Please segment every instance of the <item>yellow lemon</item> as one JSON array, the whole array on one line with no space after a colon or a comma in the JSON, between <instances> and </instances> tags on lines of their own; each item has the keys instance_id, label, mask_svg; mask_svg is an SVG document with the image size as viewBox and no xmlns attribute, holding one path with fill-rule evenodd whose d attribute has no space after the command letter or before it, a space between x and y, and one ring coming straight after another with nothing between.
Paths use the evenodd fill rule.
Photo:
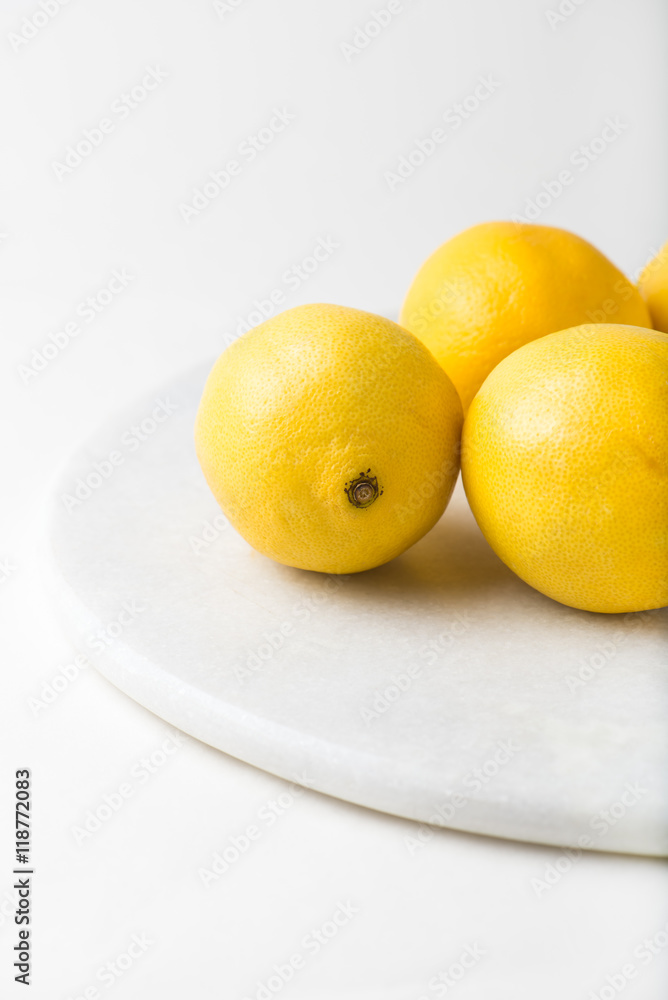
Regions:
<instances>
[{"instance_id":1,"label":"yellow lemon","mask_svg":"<svg viewBox=\"0 0 668 1000\"><path fill-rule=\"evenodd\" d=\"M253 547L278 561L295 567L332 573L352 573L380 565L401 553L425 534L443 514L458 474L462 410L455 388L422 342L389 320L358 310L333 305L313 304L293 308L259 325L236 341L218 358L205 386L196 420L195 437L198 457L209 486L229 520Z\"/></svg>"},{"instance_id":2,"label":"yellow lemon","mask_svg":"<svg viewBox=\"0 0 668 1000\"><path fill-rule=\"evenodd\" d=\"M556 600L575 608L608 613L654 609L668 604L668 335L642 328L601 323L554 333L521 348L496 366L472 402L464 426L462 449L463 479L470 506L486 539L504 562L527 583Z\"/></svg>"},{"instance_id":3,"label":"yellow lemon","mask_svg":"<svg viewBox=\"0 0 668 1000\"><path fill-rule=\"evenodd\" d=\"M638 283L640 291L648 305L653 327L668 334L668 243L666 243L654 259L644 268Z\"/></svg>"},{"instance_id":4,"label":"yellow lemon","mask_svg":"<svg viewBox=\"0 0 668 1000\"><path fill-rule=\"evenodd\" d=\"M485 378L504 357L531 340L578 324L609 322L651 327L650 315L637 288L602 254L582 238L559 228L509 222L495 222L473 226L442 245L423 265L410 288L401 313L400 324L418 336L439 360L458 390L465 410Z\"/></svg>"}]
</instances>

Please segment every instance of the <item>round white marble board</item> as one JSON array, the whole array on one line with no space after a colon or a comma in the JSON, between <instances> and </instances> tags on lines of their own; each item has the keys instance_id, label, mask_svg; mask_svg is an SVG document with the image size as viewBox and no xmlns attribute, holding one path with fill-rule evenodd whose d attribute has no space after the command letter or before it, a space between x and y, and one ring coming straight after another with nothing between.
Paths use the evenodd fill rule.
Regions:
<instances>
[{"instance_id":1,"label":"round white marble board","mask_svg":"<svg viewBox=\"0 0 668 1000\"><path fill-rule=\"evenodd\" d=\"M209 367L202 367L145 400L97 433L61 473L49 501L47 577L69 633L105 677L158 716L216 748L275 774L351 802L434 825L547 844L656 855L668 849L667 609L644 614L607 616L568 609L530 589L499 561L480 534L460 485L440 522L423 540L387 566L344 578L287 568L257 553L226 523L201 474L193 448L193 417Z\"/></svg>"}]
</instances>

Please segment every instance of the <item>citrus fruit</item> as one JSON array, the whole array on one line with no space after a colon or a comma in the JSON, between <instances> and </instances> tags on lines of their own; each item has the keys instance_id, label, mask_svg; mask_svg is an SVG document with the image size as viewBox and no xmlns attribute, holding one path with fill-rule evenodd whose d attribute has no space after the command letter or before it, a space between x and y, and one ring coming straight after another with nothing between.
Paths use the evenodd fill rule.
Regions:
<instances>
[{"instance_id":1,"label":"citrus fruit","mask_svg":"<svg viewBox=\"0 0 668 1000\"><path fill-rule=\"evenodd\" d=\"M609 322L651 327L650 316L638 290L608 259L584 239L564 230L546 226L508 222L493 222L470 227L441 246L421 267L408 293L401 312L400 324L421 338L447 372L459 392L465 411L487 375L503 358L527 342L577 324Z\"/></svg>"},{"instance_id":2,"label":"citrus fruit","mask_svg":"<svg viewBox=\"0 0 668 1000\"><path fill-rule=\"evenodd\" d=\"M224 351L215 364L206 383L196 419L195 438L198 458L209 486L229 520L254 548L278 561L295 567L332 573L351 573L374 567L394 558L426 533L443 513L458 474L462 410L455 388L434 358L418 339L389 320L361 311L334 305L314 304L292 308L249 331Z\"/></svg>"},{"instance_id":3,"label":"citrus fruit","mask_svg":"<svg viewBox=\"0 0 668 1000\"><path fill-rule=\"evenodd\" d=\"M647 264L642 273L638 283L639 289L648 306L652 322L654 328L668 334L668 243L666 243L654 259Z\"/></svg>"},{"instance_id":4,"label":"citrus fruit","mask_svg":"<svg viewBox=\"0 0 668 1000\"><path fill-rule=\"evenodd\" d=\"M608 613L647 610L668 605L668 335L638 327L600 324L559 331L522 347L495 367L474 399L465 420L462 444L463 479L470 506L486 539L502 560L519 576L542 593L575 608Z\"/></svg>"}]
</instances>

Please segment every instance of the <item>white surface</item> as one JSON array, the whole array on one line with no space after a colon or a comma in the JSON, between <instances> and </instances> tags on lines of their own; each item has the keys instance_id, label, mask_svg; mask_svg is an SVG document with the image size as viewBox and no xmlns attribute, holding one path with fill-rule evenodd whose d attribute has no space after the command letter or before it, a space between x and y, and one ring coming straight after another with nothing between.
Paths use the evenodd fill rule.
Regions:
<instances>
[{"instance_id":1,"label":"white surface","mask_svg":"<svg viewBox=\"0 0 668 1000\"><path fill-rule=\"evenodd\" d=\"M477 940L488 954L450 994L463 1000L584 1000L629 961L639 966L623 1000L664 1000L668 978L665 949L643 965L633 951L668 922L666 867L652 859L588 853L570 865L561 851L442 831L411 856L405 845L416 825L312 793L295 803L241 862L206 891L197 871L285 787L281 781L190 740L159 769L92 838L78 846L71 831L162 744L166 725L86 668L36 715L31 707L76 656L41 594L42 566L31 558L44 496L53 473L77 444L133 400L219 351L239 320L276 287L286 290L286 305L322 300L379 310L397 300L424 256L462 226L519 212L601 128L607 116L620 115L629 127L544 211L541 220L575 229L632 275L668 235L665 6L660 0L586 0L552 30L545 15L555 0L417 0L349 66L338 48L380 3L246 0L221 20L209 0L71 0L25 48L14 54L5 36L37 9L37 0L5 0L0 7L3 154L0 158L0 402L1 416L0 556L14 567L0 583L1 632L0 963L3 996L22 997L25 988L11 985L13 928L6 918L12 844L9 789L16 766L33 766L35 787L35 1000L74 999L93 983L114 1000L248 998L345 893L359 901L361 914L278 997L314 1000L434 1000L428 980ZM281 104L296 108L300 118L191 226L181 222L177 205ZM50 164L156 62L172 74L72 176L58 182ZM488 72L504 84L402 188L391 194L382 175ZM37 378L24 385L18 371L61 325L79 318L82 332ZM76 315L77 305L123 266L136 278L91 324ZM143 930L156 942L107 992L95 973ZM300 288L290 288L281 277L328 234L342 245ZM540 896L531 884L557 864L567 871Z\"/></svg>"},{"instance_id":2,"label":"white surface","mask_svg":"<svg viewBox=\"0 0 668 1000\"><path fill-rule=\"evenodd\" d=\"M557 845L652 854L668 851L668 734L665 723L668 706L668 609L640 615L599 615L566 608L530 589L500 563L479 533L460 485L440 524L410 551L375 571L341 577L292 569L257 554L222 517L197 464L192 440L195 414L209 365L137 403L93 437L60 474L52 492L48 550L54 576L54 596L79 647L111 681L158 715L200 740L289 780L301 776L311 787L366 806L442 826Z\"/></svg>"}]
</instances>

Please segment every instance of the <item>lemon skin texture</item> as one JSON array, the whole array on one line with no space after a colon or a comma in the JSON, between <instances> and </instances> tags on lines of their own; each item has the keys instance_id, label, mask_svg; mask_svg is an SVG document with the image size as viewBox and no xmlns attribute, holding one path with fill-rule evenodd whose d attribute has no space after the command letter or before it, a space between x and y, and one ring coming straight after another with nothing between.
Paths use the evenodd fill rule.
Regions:
<instances>
[{"instance_id":1,"label":"lemon skin texture","mask_svg":"<svg viewBox=\"0 0 668 1000\"><path fill-rule=\"evenodd\" d=\"M217 360L206 383L196 419L195 436L197 454L207 482L222 509L236 529L258 551L290 566L338 574L360 572L391 560L423 536L443 514L458 475L462 412L457 392L435 359L418 339L389 320L359 310L327 304L297 306L265 322L235 341Z\"/></svg>"},{"instance_id":2,"label":"lemon skin texture","mask_svg":"<svg viewBox=\"0 0 668 1000\"><path fill-rule=\"evenodd\" d=\"M409 291L401 311L400 324L421 338L454 382L466 411L482 382L500 361L522 345L547 334L580 324L607 322L652 327L649 312L637 288L597 249L576 235L559 228L509 222L493 222L470 227L441 246L422 266Z\"/></svg>"},{"instance_id":3,"label":"lemon skin texture","mask_svg":"<svg viewBox=\"0 0 668 1000\"><path fill-rule=\"evenodd\" d=\"M652 322L654 328L668 334L668 243L666 243L654 259L646 266L641 275L638 284L639 289L648 306Z\"/></svg>"},{"instance_id":4,"label":"lemon skin texture","mask_svg":"<svg viewBox=\"0 0 668 1000\"><path fill-rule=\"evenodd\" d=\"M600 324L559 331L522 347L496 367L473 400L465 422L462 444L463 479L470 506L487 541L507 566L537 590L572 608L608 613L635 612L668 605L668 335L631 326Z\"/></svg>"}]
</instances>

